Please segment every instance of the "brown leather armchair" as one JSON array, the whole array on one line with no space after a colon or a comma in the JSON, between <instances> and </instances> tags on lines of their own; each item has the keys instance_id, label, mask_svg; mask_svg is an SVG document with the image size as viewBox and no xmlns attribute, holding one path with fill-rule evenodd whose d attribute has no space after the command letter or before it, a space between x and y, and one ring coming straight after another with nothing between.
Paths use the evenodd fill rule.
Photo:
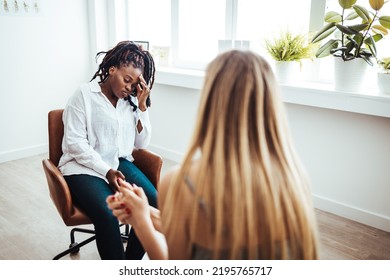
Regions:
<instances>
[{"instance_id":1,"label":"brown leather armchair","mask_svg":"<svg viewBox=\"0 0 390 280\"><path fill-rule=\"evenodd\" d=\"M50 196L66 226L74 226L86 224L91 224L90 219L79 209L73 203L69 188L63 176L57 167L62 154L62 140L64 132L64 128L62 120L63 109L49 111L48 118L49 154L49 159L44 159L42 162L49 189ZM134 163L149 179L157 188L163 161L160 156L147 150L133 150ZM56 255L53 259L58 259L70 253L77 253L81 247L96 239L94 230L79 228L72 228L70 235L71 243L68 249ZM75 242L75 232L89 233L93 236L80 243ZM122 235L123 239L126 240L130 227L126 224L125 231Z\"/></svg>"}]
</instances>

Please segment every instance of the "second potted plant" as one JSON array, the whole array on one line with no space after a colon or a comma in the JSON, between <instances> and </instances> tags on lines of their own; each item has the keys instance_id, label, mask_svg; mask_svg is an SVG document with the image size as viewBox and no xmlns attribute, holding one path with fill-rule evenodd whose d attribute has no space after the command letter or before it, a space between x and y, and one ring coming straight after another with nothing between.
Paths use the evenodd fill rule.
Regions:
<instances>
[{"instance_id":1,"label":"second potted plant","mask_svg":"<svg viewBox=\"0 0 390 280\"><path fill-rule=\"evenodd\" d=\"M381 93L390 94L390 57L385 57L387 58L383 58L377 62L380 67L381 69L382 70L378 72L377 77L378 86Z\"/></svg>"},{"instance_id":2,"label":"second potted plant","mask_svg":"<svg viewBox=\"0 0 390 280\"><path fill-rule=\"evenodd\" d=\"M355 91L359 89L364 78L360 75L364 75L367 64L372 66L377 56L376 43L388 34L388 29L390 29L390 17L382 15L380 11L385 3L385 0L369 0L370 7L374 11L368 11L365 7L355 4L357 0L338 0L339 4L342 9L341 14L333 11L327 12L325 16L326 25L313 37L312 42L316 43L328 38L331 34L335 35L319 48L316 54L317 58L325 57L332 54L335 58L335 83L336 89L343 90L350 90Z\"/></svg>"}]
</instances>

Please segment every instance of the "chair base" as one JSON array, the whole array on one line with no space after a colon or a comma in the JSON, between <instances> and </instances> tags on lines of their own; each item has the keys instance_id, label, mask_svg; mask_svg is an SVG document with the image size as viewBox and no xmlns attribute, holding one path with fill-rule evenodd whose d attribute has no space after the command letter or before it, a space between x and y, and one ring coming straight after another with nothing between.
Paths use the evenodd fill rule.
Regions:
<instances>
[{"instance_id":1,"label":"chair base","mask_svg":"<svg viewBox=\"0 0 390 280\"><path fill-rule=\"evenodd\" d=\"M63 257L69 254L75 254L79 252L81 247L88 244L96 239L95 231L93 230L81 228L73 228L70 233L71 244L69 245L69 249L66 250L56 255L53 259L54 260L58 260ZM93 236L81 242L82 243L77 243L75 239L75 232L80 232L84 233L93 234ZM121 235L123 242L127 242L130 229L129 225L125 225L125 230L121 234ZM120 227L121 227L125 224L121 224Z\"/></svg>"}]
</instances>

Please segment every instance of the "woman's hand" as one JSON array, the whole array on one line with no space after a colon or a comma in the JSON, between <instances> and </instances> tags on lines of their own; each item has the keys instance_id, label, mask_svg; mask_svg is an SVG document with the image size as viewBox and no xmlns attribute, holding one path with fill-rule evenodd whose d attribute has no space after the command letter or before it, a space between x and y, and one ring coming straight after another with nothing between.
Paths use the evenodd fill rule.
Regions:
<instances>
[{"instance_id":1,"label":"woman's hand","mask_svg":"<svg viewBox=\"0 0 390 280\"><path fill-rule=\"evenodd\" d=\"M106 203L107 201L108 206L112 211L114 216L116 216L120 222L132 225L135 229L142 226L146 222L151 222L151 212L148 200L142 188L138 187L135 185L131 185L127 182L121 180L119 181L120 185L119 191L114 195L107 197Z\"/></svg>"},{"instance_id":2,"label":"woman's hand","mask_svg":"<svg viewBox=\"0 0 390 280\"><path fill-rule=\"evenodd\" d=\"M119 185L118 181L120 180L124 180L125 178L126 177L122 174L123 173L117 170L111 169L107 172L106 177L109 183L114 189L114 191L118 191L120 186Z\"/></svg>"},{"instance_id":3,"label":"woman's hand","mask_svg":"<svg viewBox=\"0 0 390 280\"><path fill-rule=\"evenodd\" d=\"M137 84L137 90L138 106L141 111L145 111L147 109L146 102L147 98L148 98L150 93L150 89L147 84L144 78L141 73L141 75L139 77L140 82L141 83Z\"/></svg>"}]
</instances>

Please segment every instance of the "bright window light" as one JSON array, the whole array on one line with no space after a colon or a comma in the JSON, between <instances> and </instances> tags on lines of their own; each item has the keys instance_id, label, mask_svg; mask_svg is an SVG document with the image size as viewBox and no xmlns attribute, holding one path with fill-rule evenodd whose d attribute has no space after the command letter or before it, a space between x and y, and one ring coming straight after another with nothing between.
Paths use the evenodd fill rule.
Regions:
<instances>
[{"instance_id":1,"label":"bright window light","mask_svg":"<svg viewBox=\"0 0 390 280\"><path fill-rule=\"evenodd\" d=\"M137 41L148 41L151 46L171 46L171 0L127 0L128 13L129 39Z\"/></svg>"},{"instance_id":2,"label":"bright window light","mask_svg":"<svg viewBox=\"0 0 390 280\"><path fill-rule=\"evenodd\" d=\"M225 39L225 0L199 0L195 1L183 0L178 0L178 25L177 56L179 64L184 62L191 63L195 65L200 65L205 64L214 58L218 51L218 39Z\"/></svg>"}]
</instances>

